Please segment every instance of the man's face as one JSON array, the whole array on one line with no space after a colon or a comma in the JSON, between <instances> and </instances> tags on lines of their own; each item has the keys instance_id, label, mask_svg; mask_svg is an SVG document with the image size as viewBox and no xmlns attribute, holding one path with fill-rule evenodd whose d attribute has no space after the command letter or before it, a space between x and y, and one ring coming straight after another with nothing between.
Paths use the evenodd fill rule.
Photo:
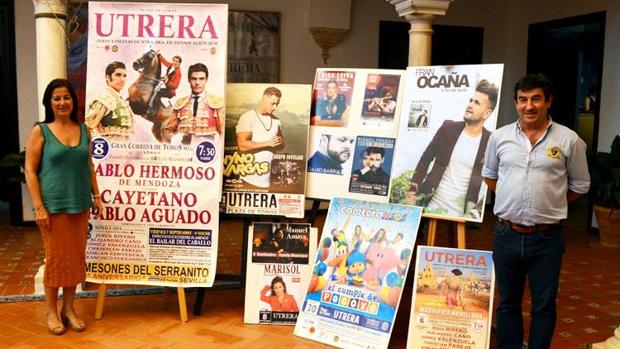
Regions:
<instances>
[{"instance_id":1,"label":"man's face","mask_svg":"<svg viewBox=\"0 0 620 349\"><path fill-rule=\"evenodd\" d=\"M369 157L369 161L370 169L372 172L376 172L381 166L384 160L382 155L378 153L372 153L367 157Z\"/></svg>"},{"instance_id":2,"label":"man's face","mask_svg":"<svg viewBox=\"0 0 620 349\"><path fill-rule=\"evenodd\" d=\"M552 102L552 98L546 99L542 88L535 88L529 91L517 90L517 98L515 104L519 116L519 120L527 126L534 125L540 125L547 119L548 111Z\"/></svg>"},{"instance_id":3,"label":"man's face","mask_svg":"<svg viewBox=\"0 0 620 349\"><path fill-rule=\"evenodd\" d=\"M327 145L327 153L330 158L335 161L339 163L344 163L349 159L351 150L351 145L354 139L344 136L332 136Z\"/></svg>"},{"instance_id":4,"label":"man's face","mask_svg":"<svg viewBox=\"0 0 620 349\"><path fill-rule=\"evenodd\" d=\"M201 72L192 72L190 76L189 77L189 81L193 95L197 95L203 92L205 88L207 80L207 77L205 72L199 71Z\"/></svg>"},{"instance_id":5,"label":"man's face","mask_svg":"<svg viewBox=\"0 0 620 349\"><path fill-rule=\"evenodd\" d=\"M277 108L280 102L280 97L278 97L274 95L263 95L261 102L261 111L264 113L269 114L273 114Z\"/></svg>"},{"instance_id":6,"label":"man's face","mask_svg":"<svg viewBox=\"0 0 620 349\"><path fill-rule=\"evenodd\" d=\"M490 116L492 112L491 105L488 95L480 92L476 92L470 99L465 111L464 117L463 117L467 124L476 124L484 121Z\"/></svg>"},{"instance_id":7,"label":"man's face","mask_svg":"<svg viewBox=\"0 0 620 349\"><path fill-rule=\"evenodd\" d=\"M126 81L126 70L122 68L116 68L112 74L110 75L106 75L106 83L112 88L118 92L120 92L124 86Z\"/></svg>"},{"instance_id":8,"label":"man's face","mask_svg":"<svg viewBox=\"0 0 620 349\"><path fill-rule=\"evenodd\" d=\"M327 96L333 99L334 98L337 96L338 89L336 83L332 82L333 83L328 83L327 88Z\"/></svg>"},{"instance_id":9,"label":"man's face","mask_svg":"<svg viewBox=\"0 0 620 349\"><path fill-rule=\"evenodd\" d=\"M365 151L362 156L362 162L363 168L367 168L370 167L370 160L368 155Z\"/></svg>"},{"instance_id":10,"label":"man's face","mask_svg":"<svg viewBox=\"0 0 620 349\"><path fill-rule=\"evenodd\" d=\"M179 59L175 57L172 61L172 65L175 69L179 67L180 65L180 61Z\"/></svg>"}]
</instances>

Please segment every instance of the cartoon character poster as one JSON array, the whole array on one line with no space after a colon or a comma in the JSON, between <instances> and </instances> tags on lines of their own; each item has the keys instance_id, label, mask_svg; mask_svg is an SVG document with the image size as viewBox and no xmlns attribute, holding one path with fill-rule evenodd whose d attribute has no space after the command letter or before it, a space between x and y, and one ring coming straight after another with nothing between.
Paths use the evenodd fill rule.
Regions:
<instances>
[{"instance_id":1,"label":"cartoon character poster","mask_svg":"<svg viewBox=\"0 0 620 349\"><path fill-rule=\"evenodd\" d=\"M495 129L499 107L503 68L502 64L478 65L409 67L404 78L406 82L403 97L403 104L400 120L390 187L389 202L421 206L425 216L443 219L454 219L481 222L483 218L487 188L482 178L481 173L484 155L490 134Z\"/></svg>"},{"instance_id":2,"label":"cartoon character poster","mask_svg":"<svg viewBox=\"0 0 620 349\"><path fill-rule=\"evenodd\" d=\"M103 2L89 2L88 48L85 122L93 138L93 161L105 210L101 219L92 220L86 252L87 280L96 282L172 286L212 286L216 270L219 218L218 213L222 181L223 136L225 117L225 97L228 5Z\"/></svg>"},{"instance_id":3,"label":"cartoon character poster","mask_svg":"<svg viewBox=\"0 0 620 349\"><path fill-rule=\"evenodd\" d=\"M248 248L245 301L244 322L254 324L269 324L294 325L297 319L304 292L307 287L310 276L311 266L309 255L316 254L317 228L311 228L309 224L297 223L261 223L249 227L250 241Z\"/></svg>"},{"instance_id":4,"label":"cartoon character poster","mask_svg":"<svg viewBox=\"0 0 620 349\"><path fill-rule=\"evenodd\" d=\"M316 256L311 278L295 330L295 335L343 348L387 348L419 226L421 211L420 207L376 203L335 197L331 202Z\"/></svg>"},{"instance_id":5,"label":"cartoon character poster","mask_svg":"<svg viewBox=\"0 0 620 349\"><path fill-rule=\"evenodd\" d=\"M335 196L378 202L388 202L386 191L389 184L381 184L382 188L362 188L353 172L359 169L359 158L354 158L356 149L356 139L360 137L396 138L398 129L404 86L404 70L366 69L347 69L319 68L316 73L313 97L313 105L308 148L308 168L306 197L328 200ZM324 109L333 113L323 113Z\"/></svg>"},{"instance_id":6,"label":"cartoon character poster","mask_svg":"<svg viewBox=\"0 0 620 349\"><path fill-rule=\"evenodd\" d=\"M274 215L302 218L304 213L306 179L308 124L310 109L310 85L279 84L227 84L227 111L224 164L224 182L222 204L226 213L241 214Z\"/></svg>"},{"instance_id":7,"label":"cartoon character poster","mask_svg":"<svg viewBox=\"0 0 620 349\"><path fill-rule=\"evenodd\" d=\"M474 348L489 348L494 290L494 273L492 252L423 246L418 246L411 316L409 326L407 349L415 349L448 347L456 342L463 347Z\"/></svg>"}]
</instances>

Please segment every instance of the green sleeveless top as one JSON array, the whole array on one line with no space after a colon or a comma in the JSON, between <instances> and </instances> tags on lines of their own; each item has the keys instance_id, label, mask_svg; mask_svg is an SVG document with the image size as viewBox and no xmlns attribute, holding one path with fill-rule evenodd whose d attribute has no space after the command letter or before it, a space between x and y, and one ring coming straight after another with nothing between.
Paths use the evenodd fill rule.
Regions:
<instances>
[{"instance_id":1,"label":"green sleeveless top","mask_svg":"<svg viewBox=\"0 0 620 349\"><path fill-rule=\"evenodd\" d=\"M44 142L40 164L38 171L38 176L43 203L49 213L79 213L92 206L91 194L91 186L89 160L90 155L88 134L84 124L80 124L80 141L78 145L73 147L67 146L60 142L45 123L39 124L43 134Z\"/></svg>"}]
</instances>

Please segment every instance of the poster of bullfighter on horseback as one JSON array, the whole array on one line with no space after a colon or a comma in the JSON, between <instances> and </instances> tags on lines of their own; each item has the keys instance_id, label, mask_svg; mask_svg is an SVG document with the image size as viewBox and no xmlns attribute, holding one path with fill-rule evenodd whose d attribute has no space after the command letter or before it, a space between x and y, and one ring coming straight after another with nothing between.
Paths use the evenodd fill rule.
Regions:
<instances>
[{"instance_id":1,"label":"poster of bullfighter on horseback","mask_svg":"<svg viewBox=\"0 0 620 349\"><path fill-rule=\"evenodd\" d=\"M89 8L88 56L85 121L93 140L93 161L101 189L101 198L105 207L103 218L91 221L87 251L87 277L89 281L110 283L173 286L212 286L215 274L218 240L218 206L221 195L226 71L228 6L216 4L190 4L91 2Z\"/></svg>"}]
</instances>

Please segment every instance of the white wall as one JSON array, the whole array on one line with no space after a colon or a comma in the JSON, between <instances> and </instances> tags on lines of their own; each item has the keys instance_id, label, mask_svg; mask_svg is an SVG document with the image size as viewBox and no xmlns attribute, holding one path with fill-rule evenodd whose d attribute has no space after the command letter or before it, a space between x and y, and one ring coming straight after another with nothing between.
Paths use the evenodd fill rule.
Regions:
<instances>
[{"instance_id":1,"label":"white wall","mask_svg":"<svg viewBox=\"0 0 620 349\"><path fill-rule=\"evenodd\" d=\"M455 0L451 5L446 16L438 19L439 24L459 25L484 27L484 43L483 62L488 63L505 63L505 69L499 120L499 126L514 121L516 117L512 103L512 87L517 79L526 73L528 24L601 11L607 11L604 60L600 115L599 150L608 150L614 137L620 130L620 98L616 98L615 93L620 83L620 49L618 44L620 36L620 1L608 0L494 0ZM285 83L312 83L315 69L324 66L321 56L321 50L314 42L307 28L308 0L274 0L252 1L234 0L229 2L230 9L244 10L276 11L281 13L281 81ZM392 6L384 0L354 0L352 5L350 32L339 45L330 51L329 67L373 68L377 66L378 48L378 29L380 20L400 20ZM20 145L23 147L33 123L37 120L36 79L34 9L31 0L15 1L18 107L20 130ZM25 200L24 213L30 213L29 200Z\"/></svg>"}]
</instances>

